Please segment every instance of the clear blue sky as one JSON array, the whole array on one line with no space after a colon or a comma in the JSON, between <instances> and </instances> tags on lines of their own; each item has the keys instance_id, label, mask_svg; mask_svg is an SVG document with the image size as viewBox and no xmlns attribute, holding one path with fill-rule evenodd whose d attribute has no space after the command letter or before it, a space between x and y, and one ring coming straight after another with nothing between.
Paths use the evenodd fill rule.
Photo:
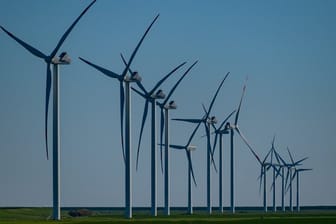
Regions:
<instances>
[{"instance_id":1,"label":"clear blue sky","mask_svg":"<svg viewBox=\"0 0 336 224\"><path fill-rule=\"evenodd\" d=\"M201 103L208 104L219 82L227 72L231 73L213 108L213 113L221 121L237 106L244 81L248 75L247 89L240 116L240 128L261 157L270 149L272 137L276 133L276 149L288 160L286 146L290 148L297 159L309 156L303 167L315 169L301 176L301 201L303 205L336 205L336 177L335 172L336 144L334 139L336 123L335 113L336 79L336 1L318 1L300 0L290 1L176 1L103 1L96 3L78 24L60 50L67 51L72 58L72 64L61 68L61 143L62 206L124 206L124 171L119 136L119 91L117 82L106 77L78 60L78 55L120 73L124 67L118 54L122 51L128 57L145 29L158 12L160 17L143 44L132 66L140 72L145 87L150 88L166 73L183 61L187 61L189 65L198 59L199 63L186 78L174 94L179 109L171 113L171 117L198 117L202 115ZM45 157L44 140L45 63L32 55L7 36L4 32L0 33L0 206L50 206L52 202L51 160L47 161ZM63 33L90 1L24 1L2 0L0 4L0 24L44 53L49 54ZM236 201L238 206L261 205L262 199L258 189L259 166L237 135L236 141ZM145 130L139 170L134 173L134 206L150 206L150 152L149 121ZM172 206L187 205L187 166L185 153L173 150L171 158ZM193 157L198 187L194 191L195 205L202 206L206 204L206 153L202 128L198 133L193 144L199 146ZM134 159L144 100L133 93L132 118ZM185 143L194 126L171 121L171 142L177 144ZM224 204L229 205L228 138L225 138L225 166ZM158 171L158 204L163 205L163 175ZM218 187L217 174L213 171L213 203L218 206ZM180 72L166 82L162 88L167 91L182 73Z\"/></svg>"}]
</instances>

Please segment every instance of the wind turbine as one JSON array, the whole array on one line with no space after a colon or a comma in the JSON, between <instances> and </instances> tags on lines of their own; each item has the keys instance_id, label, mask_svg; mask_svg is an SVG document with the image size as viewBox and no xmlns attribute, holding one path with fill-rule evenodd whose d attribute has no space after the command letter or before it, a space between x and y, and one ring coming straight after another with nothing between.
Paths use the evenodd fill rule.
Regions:
<instances>
[{"instance_id":1,"label":"wind turbine","mask_svg":"<svg viewBox=\"0 0 336 224\"><path fill-rule=\"evenodd\" d=\"M188 212L189 214L193 214L192 197L192 186L191 182L192 182L191 178L193 178L193 183L194 181L195 186L197 186L196 182L192 165L191 153L196 150L196 146L194 146L190 145L191 142L201 123L198 123L198 124L192 133L188 140L187 144L183 146L184 145L176 145L170 144L169 146L174 149L183 150L185 150L188 161Z\"/></svg>"},{"instance_id":2,"label":"wind turbine","mask_svg":"<svg viewBox=\"0 0 336 224\"><path fill-rule=\"evenodd\" d=\"M285 173L285 168L289 168L287 167L290 166L279 154L279 153L276 152L275 155L276 156L278 161L281 161L281 165L280 163L277 165L278 169L278 174L277 172L276 179L278 175L281 175L281 201L282 211L285 212L285 176L284 171Z\"/></svg>"},{"instance_id":3,"label":"wind turbine","mask_svg":"<svg viewBox=\"0 0 336 224\"><path fill-rule=\"evenodd\" d=\"M222 163L223 155L222 151L223 145L223 141L222 139L224 134L229 134L229 128L226 126L222 129L224 125L228 120L236 111L235 110L228 115L226 119L222 122L218 128L214 127L216 126L214 124L213 127L215 130L215 136L213 150L213 154L214 154L216 147L218 137L219 135L219 209L222 214L223 212L223 168L223 161Z\"/></svg>"},{"instance_id":4,"label":"wind turbine","mask_svg":"<svg viewBox=\"0 0 336 224\"><path fill-rule=\"evenodd\" d=\"M294 174L292 178L292 181L295 177L296 175L297 187L296 185L297 189L297 205L296 209L297 207L297 212L300 212L300 197L299 199L300 194L298 193L300 193L299 189L300 191L299 178L299 174L302 172L306 171L310 171L313 169L306 169L302 168L298 169L295 168Z\"/></svg>"},{"instance_id":5,"label":"wind turbine","mask_svg":"<svg viewBox=\"0 0 336 224\"><path fill-rule=\"evenodd\" d=\"M280 164L280 163L276 165L278 168L276 177L277 179L278 175L281 175L281 203L282 211L285 212L285 180L284 176L285 176L284 172L286 167L285 162L282 158L277 152L275 155L277 158L277 160L280 160L282 164Z\"/></svg>"},{"instance_id":6,"label":"wind turbine","mask_svg":"<svg viewBox=\"0 0 336 224\"><path fill-rule=\"evenodd\" d=\"M158 82L156 84L152 90L148 91L146 90L141 83L137 83L142 92L132 87L133 90L145 99L145 104L142 121L141 126L137 153L136 166L138 169L138 163L140 148L142 137L144 127L147 116L149 103L151 103L151 213L153 216L157 216L157 179L156 181L157 173L157 169L156 171L157 166L156 153L157 152L156 145L156 99L164 99L165 95L160 88L156 93L156 91L165 80L186 63L187 62L183 62L183 63L179 65L170 72L165 76Z\"/></svg>"},{"instance_id":7,"label":"wind turbine","mask_svg":"<svg viewBox=\"0 0 336 224\"><path fill-rule=\"evenodd\" d=\"M263 200L264 212L267 212L267 192L266 188L267 184L267 174L266 176L267 170L267 166L271 165L267 162L267 159L271 152L271 150L270 149L261 163L261 170L259 178L260 178L259 187L259 192L261 189L262 181L263 183Z\"/></svg>"},{"instance_id":8,"label":"wind turbine","mask_svg":"<svg viewBox=\"0 0 336 224\"><path fill-rule=\"evenodd\" d=\"M273 190L273 211L276 212L276 188L275 190L276 180L279 175L283 176L282 177L282 192L284 192L284 180L283 175L284 161L277 151L276 151L274 146L275 140L275 136L274 136L271 144L271 148L268 152L265 158L262 163L262 167L261 172L259 177L260 179L260 188L261 186L262 178L264 175L264 211L267 212L266 197L267 197L266 188L266 180L267 172L271 167L273 170L273 179L271 187L271 190ZM284 211L284 194L282 194L282 208ZM270 155L270 161L267 161L267 159ZM274 157L277 163L273 163Z\"/></svg>"},{"instance_id":9,"label":"wind turbine","mask_svg":"<svg viewBox=\"0 0 336 224\"><path fill-rule=\"evenodd\" d=\"M127 73L132 62L138 50L149 31L159 16L159 13L151 23L148 27L133 51L131 56L129 60L126 64L126 67L120 75L97 65L90 62L80 57L79 59L101 72L105 75L111 78L119 80L120 92L120 115L121 139L123 156L125 164L125 202L126 212L125 216L128 218L132 218L132 172L131 161L132 157L131 152L131 113L130 115L131 107L131 103L130 86L132 82L140 83L141 79L140 75L136 72L131 72L131 76L127 76ZM124 151L124 139L123 135L124 131L123 127L124 123L124 105L125 103L125 144L126 148Z\"/></svg>"},{"instance_id":10,"label":"wind turbine","mask_svg":"<svg viewBox=\"0 0 336 224\"><path fill-rule=\"evenodd\" d=\"M280 162L279 156L276 150L275 149L274 145L275 141L275 136L274 136L272 141L272 145L270 150L271 154L271 160L269 165L267 169L267 170L272 167L273 169L273 179L271 189L273 188L273 212L276 212L276 179L278 175L279 173L280 175L281 160ZM273 158L275 158L277 162L277 164L275 163L273 163ZM276 168L279 167L278 169Z\"/></svg>"},{"instance_id":11,"label":"wind turbine","mask_svg":"<svg viewBox=\"0 0 336 224\"><path fill-rule=\"evenodd\" d=\"M217 96L226 79L230 73L228 72L223 79L220 84L216 91L216 92L212 99L209 107L208 110L205 110L205 116L204 116L200 119L172 119L174 120L187 122L192 123L203 123L204 125L207 138L207 210L210 215L212 213L211 200L211 172L210 166L212 161L214 165L213 155L211 147L210 138L210 125L217 122L215 117L209 117L209 115L211 111Z\"/></svg>"},{"instance_id":12,"label":"wind turbine","mask_svg":"<svg viewBox=\"0 0 336 224\"><path fill-rule=\"evenodd\" d=\"M48 56L40 51L17 37L7 30L2 26L0 26L2 30L32 54L37 57L43 59L46 63L47 67L46 76L45 120L45 139L46 153L47 159L49 159L48 146L48 113L49 101L51 89L51 85L53 84L53 152L53 219L57 220L61 220L60 211L60 132L59 125L60 127L59 114L59 105L60 101L59 96L59 65L70 64L71 60L66 52L61 53L59 57L55 57L58 51L72 30L82 17L87 11L97 0L94 0L87 6L71 25L62 36L53 51ZM52 63L53 67L53 76L50 67Z\"/></svg>"},{"instance_id":13,"label":"wind turbine","mask_svg":"<svg viewBox=\"0 0 336 224\"><path fill-rule=\"evenodd\" d=\"M289 152L290 159L292 163L290 164L286 164L288 169L286 179L286 186L287 184L288 178L290 175L289 183L289 187L288 185L287 191L290 190L290 211L293 212L293 206L292 189L292 182L294 178L293 179L294 174L292 172L293 168L295 173L296 167L297 165L301 165L301 161L302 162L307 159L309 158L307 157L306 157L302 159L295 162L291 153L289 149L290 148L287 148L288 154ZM298 195L297 198L298 200Z\"/></svg>"},{"instance_id":14,"label":"wind turbine","mask_svg":"<svg viewBox=\"0 0 336 224\"><path fill-rule=\"evenodd\" d=\"M263 181L264 185L263 183L263 200L264 212L267 212L267 192L266 188L267 184L266 178L267 180L267 171L271 168L272 168L277 171L277 175L273 174L275 175L272 176L276 178L279 174L280 171L275 168L277 167L281 167L281 165L273 163L273 158L274 156L277 157L277 160L280 159L278 160L282 159L275 150L274 145L275 140L275 136L274 135L272 142L272 146L270 150L269 150L264 158L261 162L259 161L261 168L260 174L258 178L259 180L259 191L261 191L261 186ZM266 160L270 157L268 156L271 156L271 160L270 162ZM272 188L275 182L275 179L273 179L273 181ZM275 202L275 197L273 197L273 202Z\"/></svg>"},{"instance_id":15,"label":"wind turbine","mask_svg":"<svg viewBox=\"0 0 336 224\"><path fill-rule=\"evenodd\" d=\"M231 212L235 214L235 202L234 195L235 197L234 190L234 147L233 143L234 137L234 131L236 131L241 138L248 147L261 166L263 164L262 162L256 153L250 145L247 140L242 133L238 126L238 120L242 102L246 89L246 85L244 85L240 101L237 110L235 118L235 122L232 126L228 121L226 125L230 132L230 152L231 150L230 157L230 168L231 166L230 173L230 192L231 192L230 196Z\"/></svg>"},{"instance_id":16,"label":"wind turbine","mask_svg":"<svg viewBox=\"0 0 336 224\"><path fill-rule=\"evenodd\" d=\"M197 61L192 64L180 78L172 88L163 102L157 102L157 105L160 107L161 113L160 138L161 146L160 144L161 154L161 169L163 169L162 166L163 161L162 160L162 148L163 130L165 133L165 144L164 142L165 150L165 159L164 182L164 186L165 196L164 194L165 213L166 215L170 215L170 175L169 152L169 110L176 109L177 107L174 101L171 101L168 103L169 100L172 95L177 87L184 78L189 72L197 63L199 61Z\"/></svg>"}]
</instances>

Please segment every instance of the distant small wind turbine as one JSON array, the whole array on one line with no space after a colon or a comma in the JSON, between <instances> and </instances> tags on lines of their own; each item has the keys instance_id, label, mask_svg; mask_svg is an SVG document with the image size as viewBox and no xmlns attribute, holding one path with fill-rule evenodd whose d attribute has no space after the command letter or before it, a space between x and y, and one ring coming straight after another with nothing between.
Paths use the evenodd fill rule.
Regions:
<instances>
[{"instance_id":1,"label":"distant small wind turbine","mask_svg":"<svg viewBox=\"0 0 336 224\"><path fill-rule=\"evenodd\" d=\"M216 146L218 137L219 135L219 209L222 214L224 210L223 207L223 161L222 163L223 156L223 152L222 154L223 148L223 135L225 134L229 134L229 128L226 126L222 129L228 120L236 111L235 110L228 115L226 119L222 122L218 128L217 129L213 123L213 127L215 130L215 136L213 148L213 155L215 152Z\"/></svg>"},{"instance_id":2,"label":"distant small wind turbine","mask_svg":"<svg viewBox=\"0 0 336 224\"><path fill-rule=\"evenodd\" d=\"M282 211L285 212L285 173L284 173L286 168L288 167L287 162L281 157L279 153L276 153L275 156L276 156L278 161L280 161L280 163L276 165L278 173L277 171L276 179L279 175L281 175L281 203Z\"/></svg>"},{"instance_id":3,"label":"distant small wind turbine","mask_svg":"<svg viewBox=\"0 0 336 224\"><path fill-rule=\"evenodd\" d=\"M274 142L275 144L275 136L274 136L272 141L272 145L270 150L271 154L271 160L267 169L273 168L273 179L271 187L272 190L273 188L273 212L276 212L276 179L279 174L280 174L281 162L280 157L276 150L275 149ZM275 164L273 158L277 159Z\"/></svg>"},{"instance_id":4,"label":"distant small wind turbine","mask_svg":"<svg viewBox=\"0 0 336 224\"><path fill-rule=\"evenodd\" d=\"M292 188L292 182L294 178L293 179L294 174L292 173L294 168L294 173L296 169L296 166L301 165L301 161L302 162L307 159L309 158L307 157L306 157L302 159L295 162L291 153L288 147L287 150L289 154L291 162L291 164L287 164L287 168L286 183L286 187L288 182L288 177L290 177L289 180L289 186L288 186L286 191L290 190L290 199L289 201L290 211L294 212L293 211L293 205Z\"/></svg>"},{"instance_id":5,"label":"distant small wind turbine","mask_svg":"<svg viewBox=\"0 0 336 224\"><path fill-rule=\"evenodd\" d=\"M70 59L67 53L63 52L59 57L55 57L58 51L72 30L82 17L87 11L97 0L94 0L88 5L71 25L62 36L53 51L48 55L47 55L15 36L4 28L3 26L0 26L1 29L18 43L32 54L37 57L43 59L46 63L47 67L46 78L46 87L45 110L45 142L47 159L49 159L48 146L48 115L49 101L51 90L51 86L53 83L53 219L57 220L61 220L60 209L60 131L59 127L60 123L59 118L59 105L60 101L59 96L59 65L70 64ZM51 64L53 65L53 76L50 68Z\"/></svg>"},{"instance_id":6,"label":"distant small wind turbine","mask_svg":"<svg viewBox=\"0 0 336 224\"><path fill-rule=\"evenodd\" d=\"M266 188L267 184L267 166L271 165L267 162L268 155L269 156L271 152L272 151L268 151L268 152L263 160L260 164L261 165L261 169L259 179L259 193L261 190L261 186L263 181L263 200L264 212L267 212L267 192Z\"/></svg>"},{"instance_id":7,"label":"distant small wind turbine","mask_svg":"<svg viewBox=\"0 0 336 224\"><path fill-rule=\"evenodd\" d=\"M303 168L297 169L295 168L294 174L292 178L292 180L294 180L296 176L297 186L296 185L297 189L297 204L296 209L297 207L297 212L300 212L300 191L299 178L299 174L302 172L306 171L310 171L313 169L307 169Z\"/></svg>"},{"instance_id":8,"label":"distant small wind turbine","mask_svg":"<svg viewBox=\"0 0 336 224\"><path fill-rule=\"evenodd\" d=\"M192 197L192 189L191 178L193 178L193 183L194 181L195 186L197 186L196 180L194 174L194 172L192 164L192 159L191 152L195 150L196 150L196 146L194 146L190 145L193 138L199 127L201 123L197 123L199 124L196 126L188 140L187 144L185 145L176 145L170 144L169 146L174 149L185 150L188 161L188 214L193 214Z\"/></svg>"}]
</instances>

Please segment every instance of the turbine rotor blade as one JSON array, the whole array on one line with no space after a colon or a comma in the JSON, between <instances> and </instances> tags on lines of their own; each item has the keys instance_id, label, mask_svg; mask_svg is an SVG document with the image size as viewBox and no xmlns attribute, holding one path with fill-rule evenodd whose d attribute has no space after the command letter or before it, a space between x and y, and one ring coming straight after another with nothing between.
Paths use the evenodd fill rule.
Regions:
<instances>
[{"instance_id":1,"label":"turbine rotor blade","mask_svg":"<svg viewBox=\"0 0 336 224\"><path fill-rule=\"evenodd\" d=\"M175 149L179 149L179 150L187 148L184 146L171 144L170 143L169 147Z\"/></svg>"},{"instance_id":2,"label":"turbine rotor blade","mask_svg":"<svg viewBox=\"0 0 336 224\"><path fill-rule=\"evenodd\" d=\"M120 55L125 66L127 66L127 63L122 53L120 53ZM133 72L129 66L128 70L132 75Z\"/></svg>"},{"instance_id":3,"label":"turbine rotor blade","mask_svg":"<svg viewBox=\"0 0 336 224\"><path fill-rule=\"evenodd\" d=\"M196 187L197 187L197 183L195 177L193 168L191 159L190 152L186 150L187 158L188 158L188 162L191 172L191 176L192 174L193 181Z\"/></svg>"},{"instance_id":4,"label":"turbine rotor blade","mask_svg":"<svg viewBox=\"0 0 336 224\"><path fill-rule=\"evenodd\" d=\"M213 106L217 96L220 90L224 83L224 82L230 73L231 72L228 72L223 79L220 84L216 91L215 95L213 97L208 110L207 114L210 114L211 110Z\"/></svg>"},{"instance_id":5,"label":"turbine rotor blade","mask_svg":"<svg viewBox=\"0 0 336 224\"><path fill-rule=\"evenodd\" d=\"M284 166L287 166L287 164L282 157L278 154L277 154L281 162Z\"/></svg>"},{"instance_id":6,"label":"turbine rotor blade","mask_svg":"<svg viewBox=\"0 0 336 224\"><path fill-rule=\"evenodd\" d=\"M274 150L275 149L271 148L271 156L270 154L271 158L271 163L273 166L273 158Z\"/></svg>"},{"instance_id":7,"label":"turbine rotor blade","mask_svg":"<svg viewBox=\"0 0 336 224\"><path fill-rule=\"evenodd\" d=\"M0 26L0 27L3 31L17 42L23 47L31 53L37 57L45 59L45 60L48 59L48 56L43 53L37 49L28 44L17 37L15 36L4 28L5 27Z\"/></svg>"},{"instance_id":8,"label":"turbine rotor blade","mask_svg":"<svg viewBox=\"0 0 336 224\"><path fill-rule=\"evenodd\" d=\"M310 168L300 168L302 169L297 169L297 172L310 171L314 170Z\"/></svg>"},{"instance_id":9,"label":"turbine rotor blade","mask_svg":"<svg viewBox=\"0 0 336 224\"><path fill-rule=\"evenodd\" d=\"M276 178L277 180L278 176L282 176L280 172L281 171L281 167L277 167L279 168L275 168L276 172Z\"/></svg>"},{"instance_id":10,"label":"turbine rotor blade","mask_svg":"<svg viewBox=\"0 0 336 224\"><path fill-rule=\"evenodd\" d=\"M120 118L121 136L121 140L122 150L123 158L126 165L126 158L124 144L124 108L125 98L124 93L125 95L123 83L124 82L120 81Z\"/></svg>"},{"instance_id":11,"label":"turbine rotor blade","mask_svg":"<svg viewBox=\"0 0 336 224\"><path fill-rule=\"evenodd\" d=\"M46 149L46 153L47 161L49 158L48 141L48 114L49 104L51 88L52 77L50 67L50 63L47 63L47 67L46 82L46 86L45 111L45 139Z\"/></svg>"},{"instance_id":12,"label":"turbine rotor blade","mask_svg":"<svg viewBox=\"0 0 336 224\"><path fill-rule=\"evenodd\" d=\"M187 144L186 145L187 148L188 144L189 146L194 136L201 124L201 121L200 124L199 122L197 126L196 126L188 140Z\"/></svg>"},{"instance_id":13,"label":"turbine rotor blade","mask_svg":"<svg viewBox=\"0 0 336 224\"><path fill-rule=\"evenodd\" d=\"M179 65L170 72L160 80L159 81L149 93L149 95L151 95L159 88L162 83L176 71L180 68L185 64L187 63L185 62L183 62L183 63Z\"/></svg>"},{"instance_id":14,"label":"turbine rotor blade","mask_svg":"<svg viewBox=\"0 0 336 224\"><path fill-rule=\"evenodd\" d=\"M262 162L262 164L264 164L269 156L272 150L269 150L264 159Z\"/></svg>"},{"instance_id":15,"label":"turbine rotor blade","mask_svg":"<svg viewBox=\"0 0 336 224\"><path fill-rule=\"evenodd\" d=\"M272 148L274 149L275 138L276 136L274 134L272 142Z\"/></svg>"},{"instance_id":16,"label":"turbine rotor blade","mask_svg":"<svg viewBox=\"0 0 336 224\"><path fill-rule=\"evenodd\" d=\"M119 80L121 79L121 76L113 72L102 67L92 63L80 57L79 58L80 60L91 66L97 70L101 72L107 76L111 78L115 78Z\"/></svg>"},{"instance_id":17,"label":"turbine rotor blade","mask_svg":"<svg viewBox=\"0 0 336 224\"><path fill-rule=\"evenodd\" d=\"M207 151L208 149L211 157L211 162L213 165L216 172L217 174L217 168L214 160L213 155L212 149L210 141L210 132L209 127L205 124L206 133L207 137Z\"/></svg>"},{"instance_id":18,"label":"turbine rotor blade","mask_svg":"<svg viewBox=\"0 0 336 224\"><path fill-rule=\"evenodd\" d=\"M63 43L74 27L78 22L81 18L87 11L96 1L97 0L94 0L87 6L77 18L66 31L63 35L59 41L57 45L50 55L50 58L53 58L56 54L59 49Z\"/></svg>"},{"instance_id":19,"label":"turbine rotor blade","mask_svg":"<svg viewBox=\"0 0 336 224\"><path fill-rule=\"evenodd\" d=\"M285 186L287 186L288 180L290 173L290 171L288 167L287 170L286 178L285 182Z\"/></svg>"},{"instance_id":20,"label":"turbine rotor blade","mask_svg":"<svg viewBox=\"0 0 336 224\"><path fill-rule=\"evenodd\" d=\"M263 174L264 175L266 175L266 173L264 173L263 169L263 165L261 165L260 177L259 175L258 179L259 177L259 194L261 194L261 189L263 179L262 181Z\"/></svg>"},{"instance_id":21,"label":"turbine rotor blade","mask_svg":"<svg viewBox=\"0 0 336 224\"><path fill-rule=\"evenodd\" d=\"M300 163L304 161L310 157L306 157L294 163L294 166L298 165L302 165Z\"/></svg>"},{"instance_id":22,"label":"turbine rotor blade","mask_svg":"<svg viewBox=\"0 0 336 224\"><path fill-rule=\"evenodd\" d=\"M295 164L294 160L290 151L288 147L287 150L289 154L292 164Z\"/></svg>"},{"instance_id":23,"label":"turbine rotor blade","mask_svg":"<svg viewBox=\"0 0 336 224\"><path fill-rule=\"evenodd\" d=\"M242 94L238 108L236 114L235 119L235 123L233 124L237 125L240 111L243 98L245 93L246 87L246 85L244 85Z\"/></svg>"},{"instance_id":24,"label":"turbine rotor blade","mask_svg":"<svg viewBox=\"0 0 336 224\"><path fill-rule=\"evenodd\" d=\"M138 143L137 153L136 164L136 170L138 170L138 166L139 156L140 148L142 137L144 127L148 112L148 101L146 98L146 101L144 109L142 121L141 126L139 138Z\"/></svg>"},{"instance_id":25,"label":"turbine rotor blade","mask_svg":"<svg viewBox=\"0 0 336 224\"><path fill-rule=\"evenodd\" d=\"M204 113L208 115L207 110L204 104L202 102L202 106Z\"/></svg>"},{"instance_id":26,"label":"turbine rotor blade","mask_svg":"<svg viewBox=\"0 0 336 224\"><path fill-rule=\"evenodd\" d=\"M149 95L149 94L144 87L141 82L136 82L139 88L147 95Z\"/></svg>"},{"instance_id":27,"label":"turbine rotor blade","mask_svg":"<svg viewBox=\"0 0 336 224\"><path fill-rule=\"evenodd\" d=\"M173 87L170 91L167 96L163 102L163 105L167 105L166 104L170 98L171 96L174 92L177 87L184 78L189 72L197 63L199 61L195 61L186 71L180 78Z\"/></svg>"},{"instance_id":28,"label":"turbine rotor blade","mask_svg":"<svg viewBox=\"0 0 336 224\"><path fill-rule=\"evenodd\" d=\"M274 187L275 183L275 182L273 182L270 188L270 190L271 192Z\"/></svg>"},{"instance_id":29,"label":"turbine rotor blade","mask_svg":"<svg viewBox=\"0 0 336 224\"><path fill-rule=\"evenodd\" d=\"M204 120L198 119L173 119L171 120L180 121L192 123L200 123Z\"/></svg>"},{"instance_id":30,"label":"turbine rotor blade","mask_svg":"<svg viewBox=\"0 0 336 224\"><path fill-rule=\"evenodd\" d=\"M130 66L138 50L146 36L153 25L158 18L159 17L159 13L154 19L147 29L146 29L145 33L144 33L136 47L132 53L132 54L121 76L124 78L125 77Z\"/></svg>"},{"instance_id":31,"label":"turbine rotor blade","mask_svg":"<svg viewBox=\"0 0 336 224\"><path fill-rule=\"evenodd\" d=\"M138 90L132 87L131 88L131 89L144 98L147 99L147 96L143 93L142 93Z\"/></svg>"},{"instance_id":32,"label":"turbine rotor blade","mask_svg":"<svg viewBox=\"0 0 336 224\"><path fill-rule=\"evenodd\" d=\"M236 111L235 109L234 111L232 111L220 125L218 129L219 130L221 130L224 125L225 125L228 120Z\"/></svg>"},{"instance_id":33,"label":"turbine rotor blade","mask_svg":"<svg viewBox=\"0 0 336 224\"><path fill-rule=\"evenodd\" d=\"M250 145L247 140L241 132L239 128L238 129L237 125L235 129L236 131L242 139L244 142L248 147L254 156L260 164L261 165L263 164L258 155L257 154Z\"/></svg>"},{"instance_id":34,"label":"turbine rotor blade","mask_svg":"<svg viewBox=\"0 0 336 224\"><path fill-rule=\"evenodd\" d=\"M214 143L213 148L213 153L215 153L215 151L217 143L218 135L220 135L219 141L220 140L221 142L222 138L221 140L221 134L217 133L215 133Z\"/></svg>"},{"instance_id":35,"label":"turbine rotor blade","mask_svg":"<svg viewBox=\"0 0 336 224\"><path fill-rule=\"evenodd\" d=\"M296 171L298 170L295 170L293 175L291 179L292 182L295 178L298 172Z\"/></svg>"},{"instance_id":36,"label":"turbine rotor blade","mask_svg":"<svg viewBox=\"0 0 336 224\"><path fill-rule=\"evenodd\" d=\"M278 165L281 165L282 162L279 157L281 156L276 152L278 151L273 151L276 153L274 153L276 161L277 161Z\"/></svg>"},{"instance_id":37,"label":"turbine rotor blade","mask_svg":"<svg viewBox=\"0 0 336 224\"><path fill-rule=\"evenodd\" d=\"M266 171L267 171L274 166L270 165L269 165L266 167Z\"/></svg>"},{"instance_id":38,"label":"turbine rotor blade","mask_svg":"<svg viewBox=\"0 0 336 224\"><path fill-rule=\"evenodd\" d=\"M161 114L160 117L160 144L161 142L160 150L160 154L161 166L161 170L163 174L163 150L162 146L163 142L163 135L165 123L165 118L164 114L163 107L160 107Z\"/></svg>"}]
</instances>

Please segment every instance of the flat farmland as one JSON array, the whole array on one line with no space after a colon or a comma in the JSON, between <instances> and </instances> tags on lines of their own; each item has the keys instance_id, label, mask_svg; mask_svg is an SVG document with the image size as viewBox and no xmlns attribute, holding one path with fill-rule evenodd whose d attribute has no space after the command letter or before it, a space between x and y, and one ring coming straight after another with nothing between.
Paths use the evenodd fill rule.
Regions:
<instances>
[{"instance_id":1,"label":"flat farmland","mask_svg":"<svg viewBox=\"0 0 336 224\"><path fill-rule=\"evenodd\" d=\"M203 211L199 211L192 215L188 215L180 211L172 211L172 215L169 217L159 213L157 217L151 217L148 211L144 210L133 211L134 217L130 220L123 218L123 211L98 211L92 210L92 214L88 217L72 217L68 214L69 210L62 211L62 221L54 221L50 219L53 211L49 208L2 208L0 211L0 223L7 224L35 224L50 223L83 224L131 223L231 223L242 224L247 223L266 224L270 223L275 224L288 224L293 223L297 224L304 223L304 224L331 223L336 224L336 211L305 211L298 213L283 212L274 213L270 212L266 214L259 212L249 212L240 211L235 214L224 213L222 214L215 212L210 216Z\"/></svg>"}]
</instances>

